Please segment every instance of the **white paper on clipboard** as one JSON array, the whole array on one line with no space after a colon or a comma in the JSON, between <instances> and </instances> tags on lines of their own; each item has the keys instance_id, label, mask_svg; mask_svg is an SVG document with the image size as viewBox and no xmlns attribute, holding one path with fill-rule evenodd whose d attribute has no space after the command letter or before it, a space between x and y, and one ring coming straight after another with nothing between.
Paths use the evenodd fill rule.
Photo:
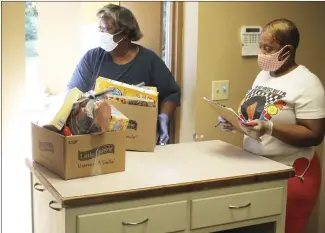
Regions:
<instances>
[{"instance_id":1,"label":"white paper on clipboard","mask_svg":"<svg viewBox=\"0 0 325 233\"><path fill-rule=\"evenodd\" d=\"M203 97L203 100L207 101L215 110L218 114L220 116L224 119L229 122L234 126L235 130L252 138L258 141L261 141L256 132L252 131L249 131L248 128L241 126L240 122L242 121L242 120L237 113L233 109L226 107L215 101L207 99L208 98Z\"/></svg>"}]
</instances>

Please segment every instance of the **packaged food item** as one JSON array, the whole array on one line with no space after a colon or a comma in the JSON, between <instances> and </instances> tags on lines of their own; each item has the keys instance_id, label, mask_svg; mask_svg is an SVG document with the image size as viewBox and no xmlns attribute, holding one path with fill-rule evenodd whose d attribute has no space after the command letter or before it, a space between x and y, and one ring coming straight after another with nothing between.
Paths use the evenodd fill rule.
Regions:
<instances>
[{"instance_id":1,"label":"packaged food item","mask_svg":"<svg viewBox=\"0 0 325 233\"><path fill-rule=\"evenodd\" d=\"M156 87L145 86L142 86L142 88L155 91L155 92L159 92L158 91Z\"/></svg>"},{"instance_id":2,"label":"packaged food item","mask_svg":"<svg viewBox=\"0 0 325 233\"><path fill-rule=\"evenodd\" d=\"M68 125L73 135L91 134L100 133L110 132L115 131L125 131L127 127L129 119L126 117L114 107L110 105L108 99L106 95L102 94L98 96L91 95L91 93L86 93L86 97L83 98L75 102L68 121Z\"/></svg>"},{"instance_id":3,"label":"packaged food item","mask_svg":"<svg viewBox=\"0 0 325 233\"><path fill-rule=\"evenodd\" d=\"M47 128L54 131L61 131L66 122L69 116L73 106L74 102L83 97L84 97L84 93L82 92L77 88L73 88L67 93L63 93L53 97L52 101L49 106L45 109L37 123L39 126Z\"/></svg>"},{"instance_id":4,"label":"packaged food item","mask_svg":"<svg viewBox=\"0 0 325 233\"><path fill-rule=\"evenodd\" d=\"M106 97L110 100L114 102L123 104L134 105L148 107L154 107L154 101L149 99L143 99L135 97L123 96L117 96L109 94L107 94Z\"/></svg>"},{"instance_id":5,"label":"packaged food item","mask_svg":"<svg viewBox=\"0 0 325 233\"><path fill-rule=\"evenodd\" d=\"M108 130L109 132L124 131L126 130L129 122L129 119L113 106L111 106L111 119L109 123L109 127Z\"/></svg>"},{"instance_id":6,"label":"packaged food item","mask_svg":"<svg viewBox=\"0 0 325 233\"><path fill-rule=\"evenodd\" d=\"M101 77L98 77L96 81L95 88L95 92L97 93L107 88L112 87L115 89L112 93L114 95L120 96L135 97L145 99L149 99L153 100L155 105L157 105L158 98L158 94L160 94L152 87L145 87L147 88L135 86L127 84L113 80Z\"/></svg>"},{"instance_id":7,"label":"packaged food item","mask_svg":"<svg viewBox=\"0 0 325 233\"><path fill-rule=\"evenodd\" d=\"M72 133L69 127L65 125L63 128L63 135L66 136L72 136Z\"/></svg>"},{"instance_id":8,"label":"packaged food item","mask_svg":"<svg viewBox=\"0 0 325 233\"><path fill-rule=\"evenodd\" d=\"M68 120L68 127L70 128L73 135L77 135L97 133L103 133L108 131L109 127L109 123L111 119L111 107L108 102L104 99L100 99L84 98L74 103L70 116Z\"/></svg>"}]
</instances>

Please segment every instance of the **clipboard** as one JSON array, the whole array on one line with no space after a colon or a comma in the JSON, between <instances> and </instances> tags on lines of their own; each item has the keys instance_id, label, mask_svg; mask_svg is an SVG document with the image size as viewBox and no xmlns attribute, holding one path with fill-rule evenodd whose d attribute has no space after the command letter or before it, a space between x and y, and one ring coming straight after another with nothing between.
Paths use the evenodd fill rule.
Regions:
<instances>
[{"instance_id":1,"label":"clipboard","mask_svg":"<svg viewBox=\"0 0 325 233\"><path fill-rule=\"evenodd\" d=\"M217 114L227 121L231 123L234 126L235 130L254 139L254 140L261 141L260 137L258 137L257 133L253 131L251 131L247 128L241 125L240 123L247 123L247 122L242 120L239 116L236 111L235 111L231 108L229 108L215 101L208 99L205 97L202 98L202 99L208 102L213 109L217 112Z\"/></svg>"}]
</instances>

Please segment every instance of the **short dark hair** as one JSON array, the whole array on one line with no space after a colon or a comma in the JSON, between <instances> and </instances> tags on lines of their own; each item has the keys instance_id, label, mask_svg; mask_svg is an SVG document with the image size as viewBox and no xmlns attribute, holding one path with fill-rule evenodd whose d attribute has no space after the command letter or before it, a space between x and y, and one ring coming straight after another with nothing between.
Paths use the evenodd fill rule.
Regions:
<instances>
[{"instance_id":1,"label":"short dark hair","mask_svg":"<svg viewBox=\"0 0 325 233\"><path fill-rule=\"evenodd\" d=\"M143 36L141 32L140 28L136 19L132 12L128 9L114 4L108 4L101 8L96 14L98 18L110 18L114 20L116 25L117 29L122 30L128 35L128 39L132 41L136 41L140 40Z\"/></svg>"},{"instance_id":2,"label":"short dark hair","mask_svg":"<svg viewBox=\"0 0 325 233\"><path fill-rule=\"evenodd\" d=\"M281 46L289 45L293 46L295 50L298 48L300 37L299 31L296 25L291 21L287 19L281 18L282 19L277 19L270 22L264 27L263 31L270 31L274 40L278 42Z\"/></svg>"}]
</instances>

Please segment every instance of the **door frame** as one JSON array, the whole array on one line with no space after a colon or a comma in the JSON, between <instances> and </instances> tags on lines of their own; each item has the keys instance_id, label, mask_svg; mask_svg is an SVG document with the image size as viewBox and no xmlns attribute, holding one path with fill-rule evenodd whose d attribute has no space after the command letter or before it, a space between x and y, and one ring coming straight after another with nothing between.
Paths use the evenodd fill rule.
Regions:
<instances>
[{"instance_id":1,"label":"door frame","mask_svg":"<svg viewBox=\"0 0 325 233\"><path fill-rule=\"evenodd\" d=\"M181 89L181 93L183 92L182 83L182 50L183 28L183 2L171 2L171 14L170 23L169 38L166 38L169 40L170 48L168 52L170 52L170 66L171 72L175 78L177 83ZM170 122L170 143L179 143L180 139L180 113L181 109L178 107Z\"/></svg>"}]
</instances>

